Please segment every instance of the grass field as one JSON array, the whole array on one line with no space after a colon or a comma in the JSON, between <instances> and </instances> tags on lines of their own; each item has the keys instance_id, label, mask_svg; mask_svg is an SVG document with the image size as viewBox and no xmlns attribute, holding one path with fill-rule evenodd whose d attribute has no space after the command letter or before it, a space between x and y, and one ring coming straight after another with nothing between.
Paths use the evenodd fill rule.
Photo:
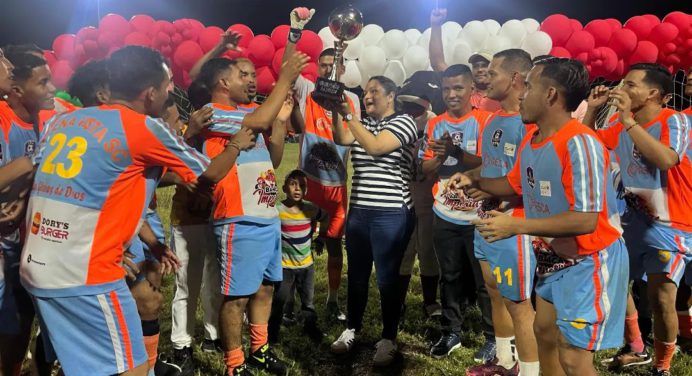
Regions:
<instances>
[{"instance_id":1,"label":"grass field","mask_svg":"<svg viewBox=\"0 0 692 376\"><path fill-rule=\"evenodd\" d=\"M377 369L372 367L372 355L381 330L379 295L373 276L363 332L352 353L345 356L335 356L330 353L329 346L338 336L344 328L340 326L327 326L324 321L319 321L327 336L322 343L316 345L302 334L300 326L282 328L282 343L276 350L285 360L293 364L290 370L290 375L317 375L321 376L348 375L464 375L466 367L473 365L473 351L483 343L480 333L480 310L473 310L465 323L466 327L462 340L463 347L447 359L435 360L427 355L432 341L436 340L437 327L424 319L422 308L422 299L417 264L407 299L408 309L402 323L398 340L402 355L390 367ZM208 354L201 352L198 346L203 334L200 311L197 315L199 323L195 337L198 342L195 346L195 356L198 361L198 374L203 375L221 375L223 370L222 357L218 354ZM315 267L316 284L315 299L316 308L322 319L325 306L327 285L326 254L316 258ZM166 304L162 316L162 329L160 351L165 352L171 351L170 338L170 304L174 291L173 277L169 276L165 282L164 291ZM277 178L281 184L285 175L297 165L298 149L297 144L287 144L282 165L277 172ZM170 210L171 188L158 191L158 201L161 217L167 232ZM687 355L677 355L672 370L673 375L692 375L692 357ZM601 367L598 373L604 375L648 375L648 368L622 373L608 372ZM341 305L345 310L346 294L346 278L344 273L340 297ZM597 353L597 361L608 355L611 351Z\"/></svg>"}]
</instances>

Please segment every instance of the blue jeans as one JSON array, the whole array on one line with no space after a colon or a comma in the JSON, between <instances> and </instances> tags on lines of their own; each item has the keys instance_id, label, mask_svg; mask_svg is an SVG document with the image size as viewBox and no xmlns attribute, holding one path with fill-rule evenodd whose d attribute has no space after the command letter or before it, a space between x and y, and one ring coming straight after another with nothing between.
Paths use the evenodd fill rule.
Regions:
<instances>
[{"instance_id":1,"label":"blue jeans","mask_svg":"<svg viewBox=\"0 0 692 376\"><path fill-rule=\"evenodd\" d=\"M382 338L395 340L400 317L401 301L399 290L399 270L402 259L414 226L414 215L412 210L403 206L398 210L376 210L352 207L348 214L346 226L346 244L348 268L348 327L359 331L362 327L362 321L368 298L369 280L373 263L375 264L377 282L380 293L383 325Z\"/></svg>"}]
</instances>

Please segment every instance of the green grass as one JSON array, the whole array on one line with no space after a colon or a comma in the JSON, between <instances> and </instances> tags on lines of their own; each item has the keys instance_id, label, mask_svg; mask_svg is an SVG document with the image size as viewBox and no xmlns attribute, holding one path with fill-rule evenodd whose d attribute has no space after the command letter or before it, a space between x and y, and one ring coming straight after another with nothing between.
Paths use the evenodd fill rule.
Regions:
<instances>
[{"instance_id":1,"label":"green grass","mask_svg":"<svg viewBox=\"0 0 692 376\"><path fill-rule=\"evenodd\" d=\"M407 301L408 309L404 318L398 341L403 355L390 367L379 369L372 368L372 355L381 330L379 296L373 276L370 289L370 295L364 321L365 327L352 353L345 356L333 356L329 350L329 344L336 339L344 328L340 326L329 326L322 320L319 324L328 335L322 343L315 344L301 334L300 326L281 329L282 342L276 351L287 361L293 364L290 370L290 375L318 375L322 376L345 375L464 375L466 367L473 365L473 351L483 343L480 328L480 311L474 310L467 321L462 341L463 347L445 360L436 360L426 355L438 329L425 320L421 308L422 298L416 263ZM202 353L198 346L204 336L201 321L202 313L198 310L197 317L199 324L196 329L195 357L198 361L198 375L221 375L223 368L222 355ZM174 291L173 276L167 276L164 285L165 305L162 315L162 331L160 349L163 353L171 351L170 336L171 323L170 304ZM323 317L327 286L326 254L315 258L316 281L315 302L318 313ZM296 144L287 144L282 165L277 172L280 184L287 173L297 166L298 148ZM160 189L158 193L159 211L167 233L169 228L170 202L173 189ZM672 375L692 375L692 355L676 355L672 371ZM611 373L600 367L599 375L647 375L648 367L622 373ZM340 291L340 300L344 309L346 300L346 279L344 274ZM612 354L613 350L598 353L596 363L607 355Z\"/></svg>"}]
</instances>

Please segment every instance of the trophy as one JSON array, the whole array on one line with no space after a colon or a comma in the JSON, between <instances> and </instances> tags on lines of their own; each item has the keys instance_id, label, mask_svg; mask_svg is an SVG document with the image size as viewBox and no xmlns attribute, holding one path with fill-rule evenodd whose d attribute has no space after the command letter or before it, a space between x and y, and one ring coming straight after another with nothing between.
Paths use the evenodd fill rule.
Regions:
<instances>
[{"instance_id":1,"label":"trophy","mask_svg":"<svg viewBox=\"0 0 692 376\"><path fill-rule=\"evenodd\" d=\"M335 58L330 77L326 79L318 76L312 96L316 103L323 107L328 107L328 103L340 103L345 89L345 85L337 80L337 71L342 59L345 48L344 42L352 40L358 36L363 28L363 18L360 11L349 5L345 7L335 9L330 15L328 21L329 28L332 34L336 37L335 46Z\"/></svg>"}]
</instances>

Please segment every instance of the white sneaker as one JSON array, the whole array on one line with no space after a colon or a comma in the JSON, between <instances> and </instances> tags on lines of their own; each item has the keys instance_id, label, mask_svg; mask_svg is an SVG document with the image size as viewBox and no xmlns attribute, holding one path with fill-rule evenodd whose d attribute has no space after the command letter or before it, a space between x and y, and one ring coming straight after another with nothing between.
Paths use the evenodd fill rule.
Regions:
<instances>
[{"instance_id":1,"label":"white sneaker","mask_svg":"<svg viewBox=\"0 0 692 376\"><path fill-rule=\"evenodd\" d=\"M393 361L398 349L396 343L390 340L386 339L382 339L375 344L376 350L373 360L375 366L387 366Z\"/></svg>"},{"instance_id":2,"label":"white sneaker","mask_svg":"<svg viewBox=\"0 0 692 376\"><path fill-rule=\"evenodd\" d=\"M340 354L346 353L350 351L352 347L355 340L355 329L345 329L336 341L331 344L331 351L335 353Z\"/></svg>"}]
</instances>

